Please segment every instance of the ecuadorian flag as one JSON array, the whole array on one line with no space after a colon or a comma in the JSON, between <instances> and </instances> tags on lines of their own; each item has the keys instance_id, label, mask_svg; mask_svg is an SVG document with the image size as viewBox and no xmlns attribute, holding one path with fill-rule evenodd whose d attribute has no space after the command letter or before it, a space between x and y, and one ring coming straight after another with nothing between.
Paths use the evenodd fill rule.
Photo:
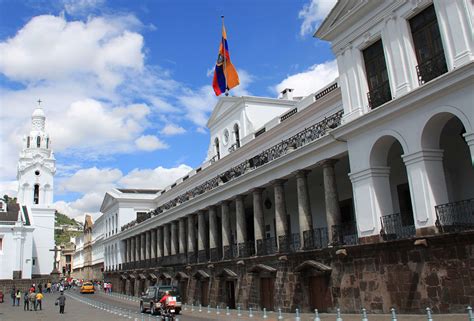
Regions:
<instances>
[{"instance_id":1,"label":"ecuadorian flag","mask_svg":"<svg viewBox=\"0 0 474 321\"><path fill-rule=\"evenodd\" d=\"M222 29L222 37L215 69L213 81L213 86L216 96L218 96L226 92L227 89L231 89L239 85L239 78L237 72L235 68L231 62L229 52L225 27L223 24Z\"/></svg>"}]
</instances>

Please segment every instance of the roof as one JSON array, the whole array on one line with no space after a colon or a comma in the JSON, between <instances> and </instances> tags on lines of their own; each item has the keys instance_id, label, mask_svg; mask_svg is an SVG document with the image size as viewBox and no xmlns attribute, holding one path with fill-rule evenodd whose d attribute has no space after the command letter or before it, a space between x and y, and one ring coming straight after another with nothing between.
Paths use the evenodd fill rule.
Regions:
<instances>
[{"instance_id":1,"label":"roof","mask_svg":"<svg viewBox=\"0 0 474 321\"><path fill-rule=\"evenodd\" d=\"M116 189L119 191L123 193L127 193L142 194L155 194L161 191L162 190L156 189Z\"/></svg>"},{"instance_id":2,"label":"roof","mask_svg":"<svg viewBox=\"0 0 474 321\"><path fill-rule=\"evenodd\" d=\"M19 219L18 218L20 207L20 205L16 203L11 203L7 204L7 211L5 212L0 212L0 222L15 222Z\"/></svg>"},{"instance_id":3,"label":"roof","mask_svg":"<svg viewBox=\"0 0 474 321\"><path fill-rule=\"evenodd\" d=\"M332 271L332 268L322 263L312 260L307 260L302 263L295 268L295 271L298 272L310 269L313 269L322 272L327 273Z\"/></svg>"}]
</instances>

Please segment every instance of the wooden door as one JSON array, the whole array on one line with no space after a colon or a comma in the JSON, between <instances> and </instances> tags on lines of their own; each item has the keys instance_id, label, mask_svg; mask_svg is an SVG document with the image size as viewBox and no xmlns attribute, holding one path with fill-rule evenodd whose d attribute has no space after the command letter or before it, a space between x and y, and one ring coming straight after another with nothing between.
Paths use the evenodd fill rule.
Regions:
<instances>
[{"instance_id":1,"label":"wooden door","mask_svg":"<svg viewBox=\"0 0 474 321\"><path fill-rule=\"evenodd\" d=\"M273 310L274 308L273 300L274 294L274 278L261 278L260 281L260 293L261 309L265 308L268 310Z\"/></svg>"},{"instance_id":2,"label":"wooden door","mask_svg":"<svg viewBox=\"0 0 474 321\"><path fill-rule=\"evenodd\" d=\"M235 285L234 281L226 281L226 291L227 305L230 309L234 309L236 308L235 301Z\"/></svg>"},{"instance_id":3,"label":"wooden door","mask_svg":"<svg viewBox=\"0 0 474 321\"><path fill-rule=\"evenodd\" d=\"M311 310L317 309L321 312L327 312L327 310L331 305L331 297L329 287L329 277L325 276L311 276L310 279L309 289L310 295L310 302Z\"/></svg>"},{"instance_id":4,"label":"wooden door","mask_svg":"<svg viewBox=\"0 0 474 321\"><path fill-rule=\"evenodd\" d=\"M203 280L200 282L201 288L201 302L202 306L206 306L209 304L208 301L208 293L209 281L207 280Z\"/></svg>"},{"instance_id":5,"label":"wooden door","mask_svg":"<svg viewBox=\"0 0 474 321\"><path fill-rule=\"evenodd\" d=\"M179 288L181 297L181 301L183 302L187 302L187 281L186 279L179 281Z\"/></svg>"}]
</instances>

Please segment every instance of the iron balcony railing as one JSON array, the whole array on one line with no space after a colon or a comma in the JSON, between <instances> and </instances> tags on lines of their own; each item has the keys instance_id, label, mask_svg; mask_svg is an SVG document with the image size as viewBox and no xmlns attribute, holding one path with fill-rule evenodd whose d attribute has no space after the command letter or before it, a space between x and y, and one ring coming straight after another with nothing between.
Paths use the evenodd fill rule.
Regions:
<instances>
[{"instance_id":1,"label":"iron balcony railing","mask_svg":"<svg viewBox=\"0 0 474 321\"><path fill-rule=\"evenodd\" d=\"M300 248L300 234L298 233L292 233L294 234L282 235L278 237L279 248L279 252L282 253L295 252L299 250Z\"/></svg>"},{"instance_id":2,"label":"iron balcony railing","mask_svg":"<svg viewBox=\"0 0 474 321\"><path fill-rule=\"evenodd\" d=\"M238 244L238 257L244 258L242 257L247 257L255 255L255 242L253 241L246 241L248 242L243 242Z\"/></svg>"},{"instance_id":3,"label":"iron balcony railing","mask_svg":"<svg viewBox=\"0 0 474 321\"><path fill-rule=\"evenodd\" d=\"M207 251L205 250L201 250L199 251L198 252L198 262L200 263L204 262L208 262L208 258Z\"/></svg>"},{"instance_id":4,"label":"iron balcony railing","mask_svg":"<svg viewBox=\"0 0 474 321\"><path fill-rule=\"evenodd\" d=\"M413 218L413 214L408 212L406 216L399 213L394 213L396 214L385 215L381 217L381 223L382 229L380 234L385 241L391 240L404 239L410 238L416 235L416 230L412 219L410 220L403 219L404 217L409 218Z\"/></svg>"},{"instance_id":5,"label":"iron balcony railing","mask_svg":"<svg viewBox=\"0 0 474 321\"><path fill-rule=\"evenodd\" d=\"M374 109L380 106L386 102L391 100L392 98L389 81L388 80L379 85L378 87L374 88L367 93L368 98L368 102L370 109Z\"/></svg>"},{"instance_id":6,"label":"iron balcony railing","mask_svg":"<svg viewBox=\"0 0 474 321\"><path fill-rule=\"evenodd\" d=\"M308 230L303 232L304 248L305 249L315 249L326 248L328 245L328 229L326 228L313 228L315 229Z\"/></svg>"},{"instance_id":7,"label":"iron balcony railing","mask_svg":"<svg viewBox=\"0 0 474 321\"><path fill-rule=\"evenodd\" d=\"M257 255L266 255L273 254L278 252L278 249L275 237L268 237L270 238L261 239L257 240L256 245L257 243Z\"/></svg>"},{"instance_id":8,"label":"iron balcony railing","mask_svg":"<svg viewBox=\"0 0 474 321\"><path fill-rule=\"evenodd\" d=\"M231 245L226 245L224 246L223 247L223 259L226 260L232 259L234 256L233 250L233 246Z\"/></svg>"},{"instance_id":9,"label":"iron balcony railing","mask_svg":"<svg viewBox=\"0 0 474 321\"><path fill-rule=\"evenodd\" d=\"M210 251L210 261L215 262L220 260L221 256L219 253L219 248L211 248Z\"/></svg>"},{"instance_id":10,"label":"iron balcony railing","mask_svg":"<svg viewBox=\"0 0 474 321\"><path fill-rule=\"evenodd\" d=\"M197 262L197 257L196 252L188 252L187 257L187 263L189 264L193 264Z\"/></svg>"},{"instance_id":11,"label":"iron balcony railing","mask_svg":"<svg viewBox=\"0 0 474 321\"><path fill-rule=\"evenodd\" d=\"M426 59L416 67L418 78L419 84L421 85L434 79L448 71L444 53L443 50L429 59Z\"/></svg>"},{"instance_id":12,"label":"iron balcony railing","mask_svg":"<svg viewBox=\"0 0 474 321\"><path fill-rule=\"evenodd\" d=\"M436 225L439 231L442 233L459 232L474 229L474 198L470 199L449 203L439 205L435 207L436 211L437 218Z\"/></svg>"},{"instance_id":13,"label":"iron balcony railing","mask_svg":"<svg viewBox=\"0 0 474 321\"><path fill-rule=\"evenodd\" d=\"M358 238L357 227L356 222L349 222L339 225L332 225L332 245L353 245L358 244Z\"/></svg>"}]
</instances>

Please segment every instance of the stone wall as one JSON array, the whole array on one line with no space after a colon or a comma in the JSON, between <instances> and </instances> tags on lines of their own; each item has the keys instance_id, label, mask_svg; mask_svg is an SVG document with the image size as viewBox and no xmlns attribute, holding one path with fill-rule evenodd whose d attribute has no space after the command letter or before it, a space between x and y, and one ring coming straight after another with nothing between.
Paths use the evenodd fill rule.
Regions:
<instances>
[{"instance_id":1,"label":"stone wall","mask_svg":"<svg viewBox=\"0 0 474 321\"><path fill-rule=\"evenodd\" d=\"M262 277L271 277L273 281L273 307L288 311L293 311L298 308L308 312L313 308L310 304L310 277L317 276L327 276L327 300L330 304L328 310L332 313L337 305L345 312L359 312L363 306L373 313L387 313L392 306L402 313L423 313L425 308L429 306L437 313L464 312L467 305L474 305L474 231L460 234L440 235L417 239L395 241L325 249L284 255L277 255L206 264L157 269L153 272L157 275L164 270L174 277L177 271L182 271L189 277L184 284L188 303L202 304L202 286L207 286L209 304L224 307L228 305L225 287L227 281L234 281L236 304L245 309L249 307L257 308L261 307L261 293L260 289ZM328 272L309 267L298 272L294 271L302 262L315 261L332 269ZM112 274L108 277L114 281L115 289L121 290L120 274ZM237 278L221 276L224 268L228 269L237 274ZM259 263L276 270L270 271L255 268ZM209 279L199 278L199 269L210 275ZM178 281L173 279L173 284L178 285Z\"/></svg>"},{"instance_id":2,"label":"stone wall","mask_svg":"<svg viewBox=\"0 0 474 321\"><path fill-rule=\"evenodd\" d=\"M44 286L47 282L52 280L51 276L50 278L38 278L32 279L10 280L0 280L0 291L2 291L5 295L5 300L9 299L10 291L12 287L15 287L16 289L20 289L22 292L29 289L33 283L37 284L41 284Z\"/></svg>"}]
</instances>

